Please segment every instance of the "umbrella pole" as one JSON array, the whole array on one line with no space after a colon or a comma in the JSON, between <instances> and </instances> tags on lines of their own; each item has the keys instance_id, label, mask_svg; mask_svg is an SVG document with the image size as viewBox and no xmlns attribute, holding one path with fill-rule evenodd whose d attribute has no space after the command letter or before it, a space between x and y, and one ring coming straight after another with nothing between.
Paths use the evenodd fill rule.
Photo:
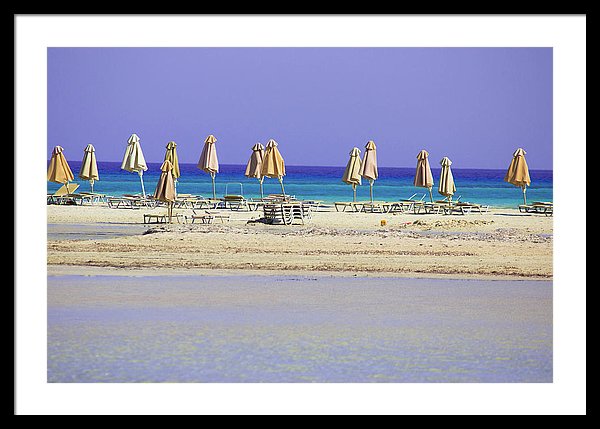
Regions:
<instances>
[{"instance_id":1,"label":"umbrella pole","mask_svg":"<svg viewBox=\"0 0 600 429\"><path fill-rule=\"evenodd\" d=\"M283 196L285 196L285 192L283 183L283 179L280 175L278 178L281 186Z\"/></svg>"},{"instance_id":2,"label":"umbrella pole","mask_svg":"<svg viewBox=\"0 0 600 429\"><path fill-rule=\"evenodd\" d=\"M356 202L356 184L352 184L353 192L353 202Z\"/></svg>"},{"instance_id":3,"label":"umbrella pole","mask_svg":"<svg viewBox=\"0 0 600 429\"><path fill-rule=\"evenodd\" d=\"M261 177L259 180L260 194L262 200L264 198L263 193L263 183L264 177Z\"/></svg>"},{"instance_id":4,"label":"umbrella pole","mask_svg":"<svg viewBox=\"0 0 600 429\"><path fill-rule=\"evenodd\" d=\"M370 200L372 204L373 201L373 180L371 179L369 179L370 187Z\"/></svg>"},{"instance_id":5,"label":"umbrella pole","mask_svg":"<svg viewBox=\"0 0 600 429\"><path fill-rule=\"evenodd\" d=\"M93 190L94 180L92 179L90 180L89 181L91 188L91 193L95 192Z\"/></svg>"},{"instance_id":6,"label":"umbrella pole","mask_svg":"<svg viewBox=\"0 0 600 429\"><path fill-rule=\"evenodd\" d=\"M523 194L523 198L525 206L527 204L526 199L526 186L523 186L522 188Z\"/></svg>"},{"instance_id":7,"label":"umbrella pole","mask_svg":"<svg viewBox=\"0 0 600 429\"><path fill-rule=\"evenodd\" d=\"M434 203L433 202L432 193L432 187L429 187L428 190L429 190L430 198L430 202Z\"/></svg>"},{"instance_id":8,"label":"umbrella pole","mask_svg":"<svg viewBox=\"0 0 600 429\"><path fill-rule=\"evenodd\" d=\"M212 182L213 192L213 199L216 199L216 195L215 180L215 173L211 173Z\"/></svg>"},{"instance_id":9,"label":"umbrella pole","mask_svg":"<svg viewBox=\"0 0 600 429\"><path fill-rule=\"evenodd\" d=\"M141 186L144 200L146 197L145 190L143 180L143 170L141 170L138 172L139 178L140 176Z\"/></svg>"},{"instance_id":10,"label":"umbrella pole","mask_svg":"<svg viewBox=\"0 0 600 429\"><path fill-rule=\"evenodd\" d=\"M172 216L173 206L173 202L170 202L169 205L168 214L169 212L169 224L173 223L172 222Z\"/></svg>"}]
</instances>

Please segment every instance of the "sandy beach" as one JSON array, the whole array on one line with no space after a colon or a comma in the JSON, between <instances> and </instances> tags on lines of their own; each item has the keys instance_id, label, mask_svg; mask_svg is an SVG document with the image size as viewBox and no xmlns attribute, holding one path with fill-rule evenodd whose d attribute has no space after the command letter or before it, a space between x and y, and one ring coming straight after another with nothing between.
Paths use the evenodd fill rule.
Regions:
<instances>
[{"instance_id":1,"label":"sandy beach","mask_svg":"<svg viewBox=\"0 0 600 429\"><path fill-rule=\"evenodd\" d=\"M263 212L227 211L232 217L230 223L143 225L143 213L162 213L165 208L145 209L110 209L105 206L51 206L47 207L48 229L48 258L49 272L81 272L100 268L151 274L154 270L175 272L238 271L267 274L312 272L341 275L510 279L552 279L552 217L524 214L508 209L494 209L482 214L474 213L466 215L349 213L332 210L314 212L312 220L303 225L269 225L257 222ZM387 225L381 227L380 220L386 220ZM191 211L178 210L183 216Z\"/></svg>"}]
</instances>

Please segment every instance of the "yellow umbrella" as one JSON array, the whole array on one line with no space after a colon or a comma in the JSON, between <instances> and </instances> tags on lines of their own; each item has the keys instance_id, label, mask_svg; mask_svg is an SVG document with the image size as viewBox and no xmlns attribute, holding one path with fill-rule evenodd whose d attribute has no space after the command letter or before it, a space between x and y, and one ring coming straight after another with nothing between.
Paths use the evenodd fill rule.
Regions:
<instances>
[{"instance_id":1,"label":"yellow umbrella","mask_svg":"<svg viewBox=\"0 0 600 429\"><path fill-rule=\"evenodd\" d=\"M215 143L217 140L213 135L209 135L205 140L203 149L197 167L198 168L210 174L212 180L213 190L213 199L216 199L215 176L217 172L218 174L219 167Z\"/></svg>"},{"instance_id":2,"label":"yellow umbrella","mask_svg":"<svg viewBox=\"0 0 600 429\"><path fill-rule=\"evenodd\" d=\"M434 184L433 176L431 170L428 158L429 154L426 150L421 150L417 156L417 161L418 159L414 181L414 186L419 187L423 187L428 189L430 194L430 201L433 202L432 193L432 188Z\"/></svg>"},{"instance_id":3,"label":"yellow umbrella","mask_svg":"<svg viewBox=\"0 0 600 429\"><path fill-rule=\"evenodd\" d=\"M526 204L526 187L530 185L531 181L530 179L528 166L525 157L526 152L522 148L518 148L513 154L513 158L504 179L507 182L522 188L523 194L524 204Z\"/></svg>"},{"instance_id":4,"label":"yellow umbrella","mask_svg":"<svg viewBox=\"0 0 600 429\"><path fill-rule=\"evenodd\" d=\"M278 146L277 142L270 138L266 146L266 150L264 155L261 174L265 177L278 178L280 183L283 195L285 195L283 181L283 177L285 174L285 167L284 160L277 147Z\"/></svg>"},{"instance_id":5,"label":"yellow umbrella","mask_svg":"<svg viewBox=\"0 0 600 429\"><path fill-rule=\"evenodd\" d=\"M84 150L84 158L83 158L79 174L79 177L84 180L88 180L91 186L91 192L93 193L94 182L99 179L95 150L94 146L92 144L88 144Z\"/></svg>"},{"instance_id":6,"label":"yellow umbrella","mask_svg":"<svg viewBox=\"0 0 600 429\"><path fill-rule=\"evenodd\" d=\"M356 202L356 186L361 184L361 178L360 171L362 163L360 157L360 150L355 146L350 153L350 158L348 162L343 176L342 181L348 184L352 185L353 191L353 201Z\"/></svg>"},{"instance_id":7,"label":"yellow umbrella","mask_svg":"<svg viewBox=\"0 0 600 429\"><path fill-rule=\"evenodd\" d=\"M371 203L373 200L373 183L378 177L376 149L375 143L371 140L367 142L365 147L366 151L364 156L360 170L360 175L365 178L369 180L370 188L370 195Z\"/></svg>"},{"instance_id":8,"label":"yellow umbrella","mask_svg":"<svg viewBox=\"0 0 600 429\"><path fill-rule=\"evenodd\" d=\"M160 201L167 202L168 204L169 221L171 223L173 203L176 199L175 182L173 174L173 164L169 160L165 160L161 166L161 174L154 194L154 198Z\"/></svg>"},{"instance_id":9,"label":"yellow umbrella","mask_svg":"<svg viewBox=\"0 0 600 429\"><path fill-rule=\"evenodd\" d=\"M148 169L140 144L140 137L134 133L128 138L128 143L121 167L123 169L129 172L137 172L140 178L143 196L146 198L145 190L143 180L143 172Z\"/></svg>"},{"instance_id":10,"label":"yellow umbrella","mask_svg":"<svg viewBox=\"0 0 600 429\"><path fill-rule=\"evenodd\" d=\"M264 155L264 146L260 143L256 143L252 148L252 153L246 167L245 176L249 178L257 178L259 181L261 200L263 197L263 182L264 178L262 175L262 166Z\"/></svg>"},{"instance_id":11,"label":"yellow umbrella","mask_svg":"<svg viewBox=\"0 0 600 429\"><path fill-rule=\"evenodd\" d=\"M450 159L445 156L440 162L441 166L442 166L440 174L440 184L439 182L438 192L442 195L448 198L449 203L451 203L452 197L456 190L452 172L450 167L452 163Z\"/></svg>"},{"instance_id":12,"label":"yellow umbrella","mask_svg":"<svg viewBox=\"0 0 600 429\"><path fill-rule=\"evenodd\" d=\"M172 167L172 174L174 179L175 187L176 187L178 179L180 176L180 172L176 147L177 145L173 140L167 143L166 150L167 148L165 155L164 160L170 160Z\"/></svg>"},{"instance_id":13,"label":"yellow umbrella","mask_svg":"<svg viewBox=\"0 0 600 429\"><path fill-rule=\"evenodd\" d=\"M49 166L47 172L47 180L56 183L64 184L68 194L69 192L68 182L74 180L74 176L63 153L63 148L60 146L55 146L53 150Z\"/></svg>"}]
</instances>

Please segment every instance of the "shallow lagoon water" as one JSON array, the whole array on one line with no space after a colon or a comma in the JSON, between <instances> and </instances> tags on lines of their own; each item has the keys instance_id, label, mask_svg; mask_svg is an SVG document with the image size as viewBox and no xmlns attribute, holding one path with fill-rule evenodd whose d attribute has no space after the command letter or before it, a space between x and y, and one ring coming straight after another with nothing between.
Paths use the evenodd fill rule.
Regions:
<instances>
[{"instance_id":1,"label":"shallow lagoon water","mask_svg":"<svg viewBox=\"0 0 600 429\"><path fill-rule=\"evenodd\" d=\"M552 382L552 281L512 281L300 276L84 276L48 276L48 382L472 382Z\"/></svg>"}]
</instances>

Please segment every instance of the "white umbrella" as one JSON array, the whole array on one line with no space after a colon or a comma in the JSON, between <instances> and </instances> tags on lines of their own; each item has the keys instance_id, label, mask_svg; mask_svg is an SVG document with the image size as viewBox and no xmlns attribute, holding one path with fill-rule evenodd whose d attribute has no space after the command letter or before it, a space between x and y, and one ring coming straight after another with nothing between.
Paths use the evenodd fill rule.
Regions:
<instances>
[{"instance_id":1,"label":"white umbrella","mask_svg":"<svg viewBox=\"0 0 600 429\"><path fill-rule=\"evenodd\" d=\"M148 168L145 161L143 153L141 148L139 136L134 133L128 138L128 143L121 167L123 169L129 172L137 172L140 178L141 185L142 189L143 197L146 198L143 180L143 172L147 170Z\"/></svg>"},{"instance_id":2,"label":"white umbrella","mask_svg":"<svg viewBox=\"0 0 600 429\"><path fill-rule=\"evenodd\" d=\"M95 150L94 146L92 144L88 144L84 150L84 158L83 158L79 174L79 177L84 180L88 180L90 184L91 188L91 192L93 193L94 182L99 179Z\"/></svg>"}]
</instances>

